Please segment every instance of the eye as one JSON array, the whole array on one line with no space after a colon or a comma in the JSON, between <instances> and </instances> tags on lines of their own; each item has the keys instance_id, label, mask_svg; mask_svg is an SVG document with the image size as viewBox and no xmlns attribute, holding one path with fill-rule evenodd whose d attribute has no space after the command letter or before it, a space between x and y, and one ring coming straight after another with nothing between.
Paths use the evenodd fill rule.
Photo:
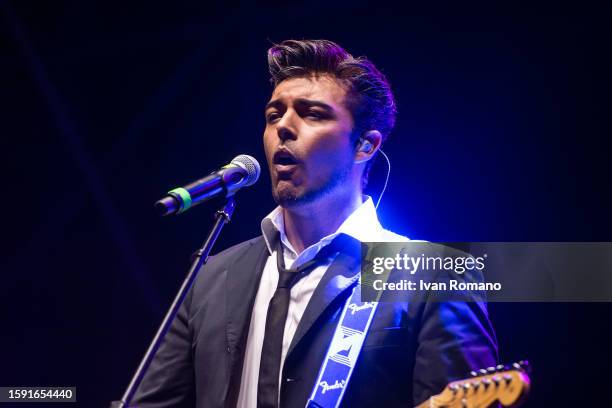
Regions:
<instances>
[{"instance_id":1,"label":"eye","mask_svg":"<svg viewBox=\"0 0 612 408\"><path fill-rule=\"evenodd\" d=\"M325 117L325 115L321 112L313 110L308 110L310 111L307 111L305 116L309 118L316 119L324 119Z\"/></svg>"},{"instance_id":2,"label":"eye","mask_svg":"<svg viewBox=\"0 0 612 408\"><path fill-rule=\"evenodd\" d=\"M269 123L273 123L278 120L279 120L281 116L277 113L279 112L268 112L270 113L266 114L266 121Z\"/></svg>"}]
</instances>

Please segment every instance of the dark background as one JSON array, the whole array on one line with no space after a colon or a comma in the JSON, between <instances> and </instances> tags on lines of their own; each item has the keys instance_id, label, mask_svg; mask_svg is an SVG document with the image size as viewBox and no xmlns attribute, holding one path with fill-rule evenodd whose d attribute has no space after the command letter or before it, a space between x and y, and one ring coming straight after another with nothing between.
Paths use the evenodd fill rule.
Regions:
<instances>
[{"instance_id":1,"label":"dark background","mask_svg":"<svg viewBox=\"0 0 612 408\"><path fill-rule=\"evenodd\" d=\"M354 1L346 4L316 1L291 6L279 1L225 3L62 1L0 1L1 173L3 177L0 336L0 386L77 386L79 407L100 407L120 397L185 273L189 256L208 232L214 207L204 206L175 218L157 218L151 204L167 190L198 178L244 152L264 161L261 137L264 125L263 108L271 93L264 54L272 42L292 38L327 38L338 42L354 54L368 56L384 71L394 86L399 108L398 125L385 147L393 166L389 188L378 211L382 224L409 237L437 241L610 241L610 151L608 147L610 113L609 14L597 6L563 7L558 4L477 6L435 4L430 11L416 5L392 6L377 2ZM491 313L499 338L503 362L527 358L533 363L533 391L527 407L606 404L609 384L611 304L490 304ZM236 214L216 245L217 251L259 234L259 222L274 206L266 169L257 185L239 193ZM374 167L369 191L378 196L386 170L380 160Z\"/></svg>"}]
</instances>

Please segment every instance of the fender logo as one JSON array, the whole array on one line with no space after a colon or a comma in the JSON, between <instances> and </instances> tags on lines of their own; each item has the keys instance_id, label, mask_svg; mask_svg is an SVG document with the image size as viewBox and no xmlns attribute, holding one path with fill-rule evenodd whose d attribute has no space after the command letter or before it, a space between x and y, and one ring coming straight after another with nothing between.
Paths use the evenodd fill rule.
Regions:
<instances>
[{"instance_id":1,"label":"fender logo","mask_svg":"<svg viewBox=\"0 0 612 408\"><path fill-rule=\"evenodd\" d=\"M322 389L322 394L324 394L328 391L336 389L343 389L346 383L345 379L339 382L337 379L334 384L330 385L325 381L321 381L318 385L323 388Z\"/></svg>"},{"instance_id":2,"label":"fender logo","mask_svg":"<svg viewBox=\"0 0 612 408\"><path fill-rule=\"evenodd\" d=\"M357 312L363 310L373 308L376 303L377 302L366 302L361 305L359 305L355 303L351 303L348 305L348 309L350 310L352 315L353 315Z\"/></svg>"}]
</instances>

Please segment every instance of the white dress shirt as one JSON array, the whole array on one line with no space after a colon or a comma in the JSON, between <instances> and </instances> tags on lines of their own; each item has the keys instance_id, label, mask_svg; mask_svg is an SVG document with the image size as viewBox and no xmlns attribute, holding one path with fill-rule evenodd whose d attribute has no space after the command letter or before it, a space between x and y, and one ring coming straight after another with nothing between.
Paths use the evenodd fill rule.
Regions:
<instances>
[{"instance_id":1,"label":"white dress shirt","mask_svg":"<svg viewBox=\"0 0 612 408\"><path fill-rule=\"evenodd\" d=\"M264 268L255 300L250 322L237 408L253 408L257 406L257 394L261 352L264 339L266 318L269 303L276 290L279 276L276 259L276 249L273 245L270 222L279 233L283 249L284 260L286 268L294 268L314 258L319 251L342 232L362 242L383 242L406 241L407 238L384 229L380 224L371 198L366 196L366 200L344 221L337 231L305 249L298 255L286 236L281 208L278 207L262 220L262 232L268 248L269 254ZM298 325L312 295L332 260L319 264L315 268L297 282L291 289L287 319L285 326L282 348L280 374L281 376L286 355Z\"/></svg>"}]
</instances>

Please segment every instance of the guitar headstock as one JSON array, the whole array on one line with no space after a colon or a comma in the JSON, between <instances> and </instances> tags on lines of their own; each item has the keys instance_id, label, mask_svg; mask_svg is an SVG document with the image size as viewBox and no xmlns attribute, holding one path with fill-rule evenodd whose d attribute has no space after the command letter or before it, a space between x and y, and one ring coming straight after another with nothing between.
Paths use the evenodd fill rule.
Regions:
<instances>
[{"instance_id":1,"label":"guitar headstock","mask_svg":"<svg viewBox=\"0 0 612 408\"><path fill-rule=\"evenodd\" d=\"M456 381L449 383L441 393L431 398L418 407L473 408L486 408L498 402L505 407L517 407L524 401L529 390L530 382L527 372L529 367L527 361L522 361L509 366L499 365L499 366L472 372L472 378Z\"/></svg>"}]
</instances>

